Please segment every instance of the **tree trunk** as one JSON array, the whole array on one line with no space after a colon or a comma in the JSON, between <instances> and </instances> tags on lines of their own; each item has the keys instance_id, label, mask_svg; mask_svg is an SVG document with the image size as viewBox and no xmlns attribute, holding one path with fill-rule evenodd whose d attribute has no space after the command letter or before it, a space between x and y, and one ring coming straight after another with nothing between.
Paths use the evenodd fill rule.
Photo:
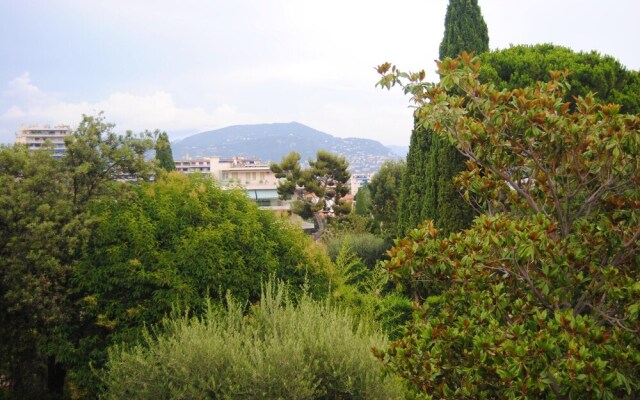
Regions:
<instances>
[{"instance_id":1,"label":"tree trunk","mask_svg":"<svg viewBox=\"0 0 640 400\"><path fill-rule=\"evenodd\" d=\"M315 240L319 240L321 238L323 233L325 229L325 223L324 218L319 212L314 214L314 217L318 227L317 231L313 236Z\"/></svg>"},{"instance_id":2,"label":"tree trunk","mask_svg":"<svg viewBox=\"0 0 640 400\"><path fill-rule=\"evenodd\" d=\"M49 393L58 395L63 396L64 386L67 370L61 363L57 362L54 356L49 356L47 362L47 389Z\"/></svg>"}]
</instances>

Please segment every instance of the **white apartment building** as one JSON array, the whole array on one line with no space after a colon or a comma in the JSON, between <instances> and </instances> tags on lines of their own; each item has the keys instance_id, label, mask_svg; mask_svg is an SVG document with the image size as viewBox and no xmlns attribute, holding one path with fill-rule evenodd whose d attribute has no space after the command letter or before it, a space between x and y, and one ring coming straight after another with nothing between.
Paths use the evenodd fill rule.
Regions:
<instances>
[{"instance_id":1,"label":"white apartment building","mask_svg":"<svg viewBox=\"0 0 640 400\"><path fill-rule=\"evenodd\" d=\"M270 169L269 164L253 159L241 157L224 158L220 157L208 157L193 159L188 157L184 160L176 160L175 165L178 172L189 174L194 173L200 173L210 176L220 183L223 188L243 188L249 197L257 203L260 207L275 210L286 210L290 208L287 202L279 200L277 190L278 180Z\"/></svg>"},{"instance_id":2,"label":"white apartment building","mask_svg":"<svg viewBox=\"0 0 640 400\"><path fill-rule=\"evenodd\" d=\"M363 174L352 174L350 180L350 194L355 197L359 189L369 182L374 174L372 173L365 173Z\"/></svg>"},{"instance_id":3,"label":"white apartment building","mask_svg":"<svg viewBox=\"0 0 640 400\"><path fill-rule=\"evenodd\" d=\"M65 150L64 138L72 133L72 131L68 125L51 126L45 125L39 125L37 126L21 126L18 133L16 135L15 143L27 144L30 150L35 150L41 148L45 148L47 141L52 151L52 157L61 158Z\"/></svg>"}]
</instances>

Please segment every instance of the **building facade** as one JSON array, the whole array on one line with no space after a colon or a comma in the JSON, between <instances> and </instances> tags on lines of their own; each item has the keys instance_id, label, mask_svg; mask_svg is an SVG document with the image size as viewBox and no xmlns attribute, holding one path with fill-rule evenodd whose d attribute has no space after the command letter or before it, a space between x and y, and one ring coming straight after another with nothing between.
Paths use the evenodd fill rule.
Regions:
<instances>
[{"instance_id":1,"label":"building facade","mask_svg":"<svg viewBox=\"0 0 640 400\"><path fill-rule=\"evenodd\" d=\"M370 181L374 173L353 173L350 178L350 195L356 196L359 189L361 188Z\"/></svg>"},{"instance_id":2,"label":"building facade","mask_svg":"<svg viewBox=\"0 0 640 400\"><path fill-rule=\"evenodd\" d=\"M254 159L239 157L226 158L220 157L204 157L204 158L176 160L175 165L178 172L189 174L194 173L199 173L210 176L218 182L224 188L240 188L246 191L248 197L255 201L260 207L275 210L289 210L289 204L279 199L277 191L278 181L268 164Z\"/></svg>"},{"instance_id":3,"label":"building facade","mask_svg":"<svg viewBox=\"0 0 640 400\"><path fill-rule=\"evenodd\" d=\"M65 151L65 145L64 140L66 136L73 134L71 128L67 125L52 126L44 125L37 126L21 126L16 136L15 144L26 144L30 150L34 150L44 148L49 148L52 152L52 157L61 158Z\"/></svg>"}]
</instances>

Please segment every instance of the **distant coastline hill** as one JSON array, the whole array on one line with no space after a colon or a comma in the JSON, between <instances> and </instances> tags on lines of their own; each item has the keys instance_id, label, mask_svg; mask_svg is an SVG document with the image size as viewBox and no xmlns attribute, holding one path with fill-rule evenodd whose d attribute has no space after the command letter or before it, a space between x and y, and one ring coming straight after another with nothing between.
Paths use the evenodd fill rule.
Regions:
<instances>
[{"instance_id":1,"label":"distant coastline hill","mask_svg":"<svg viewBox=\"0 0 640 400\"><path fill-rule=\"evenodd\" d=\"M174 159L183 159L188 156L194 158L209 156L219 156L224 157L241 156L257 158L263 161L272 161L279 162L282 157L293 151L300 153L303 161L314 159L318 150L325 150L342 155L349 161L351 172L364 173L376 171L385 160L398 158L397 154L379 142L369 139L351 138L341 139L296 122L286 123L258 124L254 125L237 125L196 134L172 143L172 147Z\"/></svg>"}]
</instances>

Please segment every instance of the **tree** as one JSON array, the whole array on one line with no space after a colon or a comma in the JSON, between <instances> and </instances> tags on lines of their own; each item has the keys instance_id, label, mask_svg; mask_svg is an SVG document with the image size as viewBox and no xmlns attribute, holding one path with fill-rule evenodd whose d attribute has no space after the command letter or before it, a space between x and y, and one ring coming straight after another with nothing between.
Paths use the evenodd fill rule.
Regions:
<instances>
[{"instance_id":1,"label":"tree","mask_svg":"<svg viewBox=\"0 0 640 400\"><path fill-rule=\"evenodd\" d=\"M447 57L454 57L465 51L480 54L489 51L489 38L487 26L484 20L477 0L450 0L447 9L445 17L445 32L439 48L439 56L441 60Z\"/></svg>"},{"instance_id":2,"label":"tree","mask_svg":"<svg viewBox=\"0 0 640 400\"><path fill-rule=\"evenodd\" d=\"M400 192L402 177L405 173L406 165L405 161L399 161L389 160L384 163L376 174L372 178L368 185L371 195L371 213L375 222L384 237L392 238L396 238L398 220L400 216L398 204L400 196Z\"/></svg>"},{"instance_id":3,"label":"tree","mask_svg":"<svg viewBox=\"0 0 640 400\"><path fill-rule=\"evenodd\" d=\"M49 357L55 354L51 346L56 340L56 327L68 324L71 317L68 280L72 265L73 255L78 248L73 244L82 236L82 220L74 213L69 190L69 179L64 173L60 161L55 159L46 150L29 152L27 146L0 147L0 257L2 264L0 275L0 354L0 373L12 394L17 397L37 396L47 385L47 369L49 365ZM54 387L55 391L61 392L61 388ZM55 364L55 357L50 361Z\"/></svg>"},{"instance_id":4,"label":"tree","mask_svg":"<svg viewBox=\"0 0 640 400\"><path fill-rule=\"evenodd\" d=\"M622 115L617 104L600 104L590 95L566 102L568 72L551 72L551 81L522 89L500 90L493 84L479 82L480 63L465 52L461 57L437 63L441 81L437 84L423 83L420 74L405 74L387 65L380 66L383 87L401 84L419 106L423 124L453 144L467 157L469 168L457 177L457 182L485 213L469 230L441 238L431 222L423 225L398 242L386 267L394 277L422 282L427 288L405 336L377 356L421 390L434 397L636 398L640 393L640 269L640 164L640 115Z\"/></svg>"},{"instance_id":5,"label":"tree","mask_svg":"<svg viewBox=\"0 0 640 400\"><path fill-rule=\"evenodd\" d=\"M90 211L91 205L106 195L126 191L127 184L115 180L125 177L131 179L148 177L153 168L144 160L144 154L151 146L146 137L137 137L130 133L120 136L112 132L113 125L104 122L100 114L96 117L84 116L77 129L65 141L67 150L61 160L53 159L47 151L30 152L24 146L0 147L0 257L4 264L0 276L0 332L2 337L0 371L12 394L19 397L62 394L67 371L73 360L73 342L78 339L71 333L78 323L78 309L71 279L89 234L95 222Z\"/></svg>"},{"instance_id":6,"label":"tree","mask_svg":"<svg viewBox=\"0 0 640 400\"><path fill-rule=\"evenodd\" d=\"M344 156L335 155L323 150L319 150L316 156L316 160L309 160L309 168L304 171L302 175L305 190L318 196L320 200L316 206L320 210L333 212L337 215L350 213L351 209L351 205L342 203L341 198L351 191L348 184L350 177L348 170L349 165Z\"/></svg>"},{"instance_id":7,"label":"tree","mask_svg":"<svg viewBox=\"0 0 640 400\"><path fill-rule=\"evenodd\" d=\"M171 147L168 136L165 132L156 131L155 155L155 159L156 159L160 168L166 171L175 171L175 165L172 153Z\"/></svg>"},{"instance_id":8,"label":"tree","mask_svg":"<svg viewBox=\"0 0 640 400\"><path fill-rule=\"evenodd\" d=\"M148 180L155 172L153 165L145 159L145 153L152 148L153 144L149 133L137 135L128 130L123 136L112 131L115 125L106 122L101 112L98 116L84 116L75 132L65 139L66 150L62 160L66 170L70 174L72 181L73 204L77 208L81 208L91 200L108 192L115 182L125 180Z\"/></svg>"},{"instance_id":9,"label":"tree","mask_svg":"<svg viewBox=\"0 0 640 400\"><path fill-rule=\"evenodd\" d=\"M407 169L403 178L400 205L399 233L402 234L428 218L434 220L436 225L446 232L456 232L469 226L474 214L473 210L464 200L452 182L452 178L464 169L464 158L447 142L425 129L420 115L416 115L416 120L407 157ZM445 17L445 32L440 47L440 58L456 56L463 51L482 53L488 51L488 31L480 10L477 0L450 0Z\"/></svg>"},{"instance_id":10,"label":"tree","mask_svg":"<svg viewBox=\"0 0 640 400\"><path fill-rule=\"evenodd\" d=\"M371 192L367 183L365 183L358 191L355 197L355 203L356 201L354 212L358 215L366 217L370 215L371 203Z\"/></svg>"},{"instance_id":11,"label":"tree","mask_svg":"<svg viewBox=\"0 0 640 400\"><path fill-rule=\"evenodd\" d=\"M568 86L565 96L565 101L571 102L575 96L586 96L589 92L593 92L597 98L606 103L616 103L622 106L622 112L629 113L640 113L640 72L628 70L611 56L601 55L595 51L587 52L575 52L568 48L549 44L541 44L532 46L522 45L485 53L479 56L482 63L479 79L484 82L492 82L500 88L512 89L534 85L538 81L546 81L549 77L548 70L562 70L567 69L571 72L567 79Z\"/></svg>"},{"instance_id":12,"label":"tree","mask_svg":"<svg viewBox=\"0 0 640 400\"><path fill-rule=\"evenodd\" d=\"M159 176L155 182L137 185L125 199L112 199L96 204L94 211L98 224L90 237L74 278L82 295L80 302L85 320L85 329L79 350L79 362L89 374L88 364L98 369L105 362L107 346L120 342L131 344L142 338L143 327L158 324L176 305L200 316L209 299L220 300L228 292L240 301L256 302L259 298L262 283L271 275L297 286L308 283L312 290L326 291L324 275L329 262L300 230L277 218L273 213L262 211L241 190L223 191L213 180L200 176L188 176L174 172ZM77 378L96 391L90 375Z\"/></svg>"},{"instance_id":13,"label":"tree","mask_svg":"<svg viewBox=\"0 0 640 400\"><path fill-rule=\"evenodd\" d=\"M315 160L309 160L309 168L303 169L299 166L300 154L293 152L283 158L280 164L272 163L271 169L281 181L278 186L278 192L281 198L286 199L291 198L298 188L302 189L303 194L311 194L317 197L312 204L310 199L306 200L315 214L322 211L338 215L351 213L351 204L341 202L341 198L349 192L350 188L348 184L350 177L348 170L348 163L344 157L332 154L323 150L318 150Z\"/></svg>"},{"instance_id":14,"label":"tree","mask_svg":"<svg viewBox=\"0 0 640 400\"><path fill-rule=\"evenodd\" d=\"M277 191L281 199L286 200L290 200L293 196L298 186L302 184L301 177L300 154L296 152L292 152L285 156L284 156L279 164L274 162L270 163L270 169L280 181L278 186Z\"/></svg>"}]
</instances>

